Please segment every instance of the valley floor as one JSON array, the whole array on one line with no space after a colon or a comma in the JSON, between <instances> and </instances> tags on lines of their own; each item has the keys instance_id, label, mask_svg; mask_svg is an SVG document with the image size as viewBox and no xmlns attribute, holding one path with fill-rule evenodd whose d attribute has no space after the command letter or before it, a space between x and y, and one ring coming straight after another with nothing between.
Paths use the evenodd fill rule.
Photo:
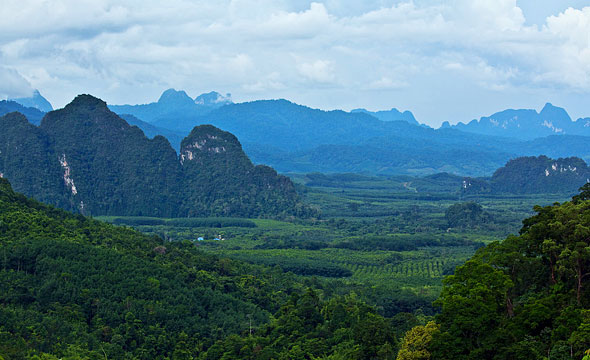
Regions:
<instances>
[{"instance_id":1,"label":"valley floor","mask_svg":"<svg viewBox=\"0 0 590 360\"><path fill-rule=\"evenodd\" d=\"M518 234L522 220L532 215L534 205L546 205L569 199L569 195L557 194L514 196L463 196L459 193L433 187L424 189L428 184L413 184L405 178L376 178L360 176L331 176L332 181L318 185L305 176L292 176L300 186L305 202L321 211L321 217L316 219L286 219L282 221L262 219L165 219L126 217L98 217L103 220L133 227L145 233L158 235L170 241L188 241L205 251L219 256L272 267L279 266L284 272L292 272L304 281L319 284L327 294L346 294L354 292L371 305L376 306L383 315L390 317L402 312L433 314L438 310L431 304L440 293L443 278L472 256L476 249L492 241L504 239L508 234ZM486 216L464 224L450 226L445 212L454 204L472 202L481 205Z\"/></svg>"}]
</instances>

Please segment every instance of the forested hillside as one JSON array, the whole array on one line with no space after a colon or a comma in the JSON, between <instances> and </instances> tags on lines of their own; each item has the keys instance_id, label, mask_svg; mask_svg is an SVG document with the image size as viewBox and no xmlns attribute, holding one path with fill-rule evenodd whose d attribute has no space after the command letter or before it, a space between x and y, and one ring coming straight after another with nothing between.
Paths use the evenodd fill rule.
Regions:
<instances>
[{"instance_id":1,"label":"forested hillside","mask_svg":"<svg viewBox=\"0 0 590 360\"><path fill-rule=\"evenodd\" d=\"M89 359L106 358L153 359L261 359L327 357L354 359L390 358L394 356L399 334L392 323L354 297L320 297L318 291L304 286L290 274L285 274L279 269L251 265L202 253L190 242L167 242L156 236L150 237L128 229L113 226L47 206L13 192L6 180L0 179L0 327L0 356L4 359Z\"/></svg>"},{"instance_id":2,"label":"forested hillside","mask_svg":"<svg viewBox=\"0 0 590 360\"><path fill-rule=\"evenodd\" d=\"M576 157L553 159L543 155L538 157L521 157L508 161L506 165L496 170L491 178L481 179L466 178L463 182L463 192L467 194L483 193L502 194L531 194L554 193L575 193L579 187L590 181L590 169L584 160Z\"/></svg>"},{"instance_id":3,"label":"forested hillside","mask_svg":"<svg viewBox=\"0 0 590 360\"><path fill-rule=\"evenodd\" d=\"M10 101L2 100L0 103L0 116L2 116L12 112L19 112L24 115L32 124L39 125L45 113L35 108L26 107L14 101Z\"/></svg>"},{"instance_id":4,"label":"forested hillside","mask_svg":"<svg viewBox=\"0 0 590 360\"><path fill-rule=\"evenodd\" d=\"M163 136L148 139L136 126L131 126L107 108L105 102L88 95L81 95L63 109L47 113L39 127L29 124L22 115L8 114L0 119L3 131L0 135L0 174L14 183L16 190L65 209L95 215L192 216L242 216L246 217L300 215L307 216L311 211L300 204L292 182L268 167L253 165L243 152L240 144L235 137L210 126L196 128L182 145L192 147L190 158L181 159ZM202 146L212 138L223 138L224 145L217 147ZM205 139L198 145L193 138Z\"/></svg>"},{"instance_id":5,"label":"forested hillside","mask_svg":"<svg viewBox=\"0 0 590 360\"><path fill-rule=\"evenodd\" d=\"M436 318L436 323L416 328L407 334L398 359L580 359L590 346L590 186L585 184L581 194L574 197L570 202L535 208L537 214L525 221L519 236L510 236L502 242L495 242L479 250L471 260L456 269L455 274L446 278L441 296L437 301L442 311Z\"/></svg>"}]
</instances>

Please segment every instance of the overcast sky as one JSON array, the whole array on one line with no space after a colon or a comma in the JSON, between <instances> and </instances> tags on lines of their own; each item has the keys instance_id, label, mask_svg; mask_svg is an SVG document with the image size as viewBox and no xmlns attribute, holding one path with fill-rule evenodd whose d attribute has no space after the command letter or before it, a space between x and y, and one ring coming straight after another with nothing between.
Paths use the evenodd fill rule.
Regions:
<instances>
[{"instance_id":1,"label":"overcast sky","mask_svg":"<svg viewBox=\"0 0 590 360\"><path fill-rule=\"evenodd\" d=\"M359 107L375 110L395 108L412 111L420 122L437 127L444 121L464 122L507 108L541 108L546 101L566 108L573 118L590 116L590 7L583 7L588 1L566 0L363 0L330 0L313 2L302 0L219 0L215 1L151 0L1 0L0 13L0 98L26 95L36 88L56 107L62 107L80 93L90 93L112 104L153 102L167 88L185 89L192 97L212 90L231 94L236 102L260 99L283 98L316 108L348 110Z\"/></svg>"}]
</instances>

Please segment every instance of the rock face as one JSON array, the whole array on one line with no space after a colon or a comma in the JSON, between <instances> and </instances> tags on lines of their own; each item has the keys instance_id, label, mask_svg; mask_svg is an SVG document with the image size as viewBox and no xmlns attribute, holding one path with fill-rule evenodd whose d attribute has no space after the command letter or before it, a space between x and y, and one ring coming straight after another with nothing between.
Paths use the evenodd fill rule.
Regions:
<instances>
[{"instance_id":1,"label":"rock face","mask_svg":"<svg viewBox=\"0 0 590 360\"><path fill-rule=\"evenodd\" d=\"M289 179L276 173L272 168L262 165L254 166L242 150L240 143L235 136L228 132L222 131L210 125L202 125L194 128L181 144L180 159L185 179L187 213L192 216L209 211L199 206L209 206L215 213L228 214L237 213L249 216L254 216L267 210L273 213L279 213L297 202L297 196L293 185Z\"/></svg>"},{"instance_id":2,"label":"rock face","mask_svg":"<svg viewBox=\"0 0 590 360\"><path fill-rule=\"evenodd\" d=\"M465 178L461 190L466 193L501 193L524 194L547 193L577 193L579 188L590 181L590 169L582 159L575 157L552 159L546 156L537 157L522 157L511 160L503 167L496 170L490 179Z\"/></svg>"},{"instance_id":3,"label":"rock face","mask_svg":"<svg viewBox=\"0 0 590 360\"><path fill-rule=\"evenodd\" d=\"M294 213L298 203L297 195L290 180L265 167L254 166L243 152L240 144L235 137L212 126L198 126L182 143L180 158L164 137L159 136L149 139L136 126L131 126L107 108L106 103L89 95L80 95L63 109L47 113L39 127L29 124L24 116L13 113L0 118L0 126L5 130L0 135L0 173L11 182L16 190L62 208L94 215L195 216L271 216Z\"/></svg>"}]
</instances>

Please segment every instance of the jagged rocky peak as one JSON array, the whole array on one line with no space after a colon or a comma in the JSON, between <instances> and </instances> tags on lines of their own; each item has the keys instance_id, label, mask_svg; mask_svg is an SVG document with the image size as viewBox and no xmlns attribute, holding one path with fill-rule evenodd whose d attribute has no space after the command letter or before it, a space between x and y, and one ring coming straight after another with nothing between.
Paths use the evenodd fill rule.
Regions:
<instances>
[{"instance_id":1,"label":"jagged rocky peak","mask_svg":"<svg viewBox=\"0 0 590 360\"><path fill-rule=\"evenodd\" d=\"M43 112L48 112L53 110L51 103L41 95L39 91L35 89L31 96L27 97L19 98L9 98L9 100L19 103L23 106L28 107L35 108Z\"/></svg>"},{"instance_id":2,"label":"jagged rocky peak","mask_svg":"<svg viewBox=\"0 0 590 360\"><path fill-rule=\"evenodd\" d=\"M163 104L178 106L188 106L193 104L193 99L188 96L186 92L182 90L178 91L172 88L163 92L158 101L158 103Z\"/></svg>"},{"instance_id":3,"label":"jagged rocky peak","mask_svg":"<svg viewBox=\"0 0 590 360\"><path fill-rule=\"evenodd\" d=\"M188 160L193 160L199 156L218 154L233 153L238 152L242 153L241 145L236 137L232 134L221 130L211 125L201 125L194 128L188 136L182 141L180 158L182 163Z\"/></svg>"},{"instance_id":4,"label":"jagged rocky peak","mask_svg":"<svg viewBox=\"0 0 590 360\"><path fill-rule=\"evenodd\" d=\"M212 92L202 94L195 98L195 104L199 105L210 106L221 106L233 103L230 92L225 95L226 96L214 91L210 91Z\"/></svg>"},{"instance_id":5,"label":"jagged rocky peak","mask_svg":"<svg viewBox=\"0 0 590 360\"><path fill-rule=\"evenodd\" d=\"M413 113L407 110L401 113L397 108L392 108L389 110L376 111L376 112L369 111L363 108L359 108L351 110L351 113L365 113L373 116L382 121L405 121L412 124L416 125L420 125L418 121L414 117Z\"/></svg>"},{"instance_id":6,"label":"jagged rocky peak","mask_svg":"<svg viewBox=\"0 0 590 360\"><path fill-rule=\"evenodd\" d=\"M539 113L542 119L551 121L564 122L564 121L568 123L572 121L567 111L563 108L554 106L550 103L546 103L540 113Z\"/></svg>"}]
</instances>

